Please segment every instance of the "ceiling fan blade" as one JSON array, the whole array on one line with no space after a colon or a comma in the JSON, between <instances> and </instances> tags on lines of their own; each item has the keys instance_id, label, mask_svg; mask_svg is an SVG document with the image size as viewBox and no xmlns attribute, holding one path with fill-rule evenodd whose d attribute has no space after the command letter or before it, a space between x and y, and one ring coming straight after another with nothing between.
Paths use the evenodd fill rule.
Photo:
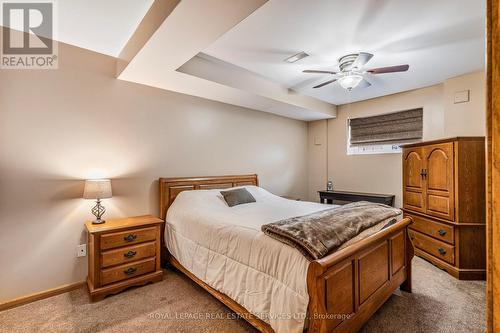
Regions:
<instances>
[{"instance_id":1,"label":"ceiling fan blade","mask_svg":"<svg viewBox=\"0 0 500 333\"><path fill-rule=\"evenodd\" d=\"M325 82L313 87L314 88L319 88L332 83L338 80L336 79L332 79L334 80L330 80Z\"/></svg>"},{"instance_id":2,"label":"ceiling fan blade","mask_svg":"<svg viewBox=\"0 0 500 333\"><path fill-rule=\"evenodd\" d=\"M409 65L404 65L394 66L378 68L367 70L368 73L377 74L389 73L398 72L403 72L408 70L409 69Z\"/></svg>"},{"instance_id":3,"label":"ceiling fan blade","mask_svg":"<svg viewBox=\"0 0 500 333\"><path fill-rule=\"evenodd\" d=\"M372 85L371 84L371 83L365 79L364 79L355 87L358 88L366 88Z\"/></svg>"},{"instance_id":4,"label":"ceiling fan blade","mask_svg":"<svg viewBox=\"0 0 500 333\"><path fill-rule=\"evenodd\" d=\"M337 72L330 71L314 70L304 70L303 73L309 73L326 74L337 74Z\"/></svg>"},{"instance_id":5,"label":"ceiling fan blade","mask_svg":"<svg viewBox=\"0 0 500 333\"><path fill-rule=\"evenodd\" d=\"M373 56L373 54L362 52L360 52L355 60L350 67L350 69L356 68L359 69L367 63Z\"/></svg>"}]
</instances>

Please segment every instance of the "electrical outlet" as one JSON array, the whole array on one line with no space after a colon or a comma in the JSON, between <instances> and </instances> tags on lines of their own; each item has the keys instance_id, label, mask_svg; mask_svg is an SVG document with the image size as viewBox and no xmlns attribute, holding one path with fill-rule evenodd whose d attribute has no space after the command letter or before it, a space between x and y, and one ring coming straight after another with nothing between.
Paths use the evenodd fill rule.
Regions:
<instances>
[{"instance_id":1,"label":"electrical outlet","mask_svg":"<svg viewBox=\"0 0 500 333\"><path fill-rule=\"evenodd\" d=\"M87 249L86 244L82 244L82 245L77 246L77 257L85 257L87 254Z\"/></svg>"}]
</instances>

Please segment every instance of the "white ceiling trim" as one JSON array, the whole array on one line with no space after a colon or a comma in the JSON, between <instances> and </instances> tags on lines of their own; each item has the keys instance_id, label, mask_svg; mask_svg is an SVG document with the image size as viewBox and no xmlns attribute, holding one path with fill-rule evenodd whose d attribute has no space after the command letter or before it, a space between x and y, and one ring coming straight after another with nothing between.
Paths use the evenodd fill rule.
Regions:
<instances>
[{"instance_id":1,"label":"white ceiling trim","mask_svg":"<svg viewBox=\"0 0 500 333\"><path fill-rule=\"evenodd\" d=\"M247 70L225 62L202 53L200 53L181 66L177 71L244 91L257 96L261 96L269 100L278 102L271 110L267 109L264 111L286 115L292 118L307 120L313 120L324 119L325 114L333 117L335 109L328 104L308 96L303 95L280 84L273 82L268 79ZM323 112L318 112L314 110L320 110ZM303 107L307 104L307 108Z\"/></svg>"},{"instance_id":2,"label":"white ceiling trim","mask_svg":"<svg viewBox=\"0 0 500 333\"><path fill-rule=\"evenodd\" d=\"M215 61L209 61L195 56L265 3L267 0L247 0L243 1L225 0L183 0L175 8L118 77L120 79L222 102L302 120L312 120L336 117L336 106L310 97L299 94L269 80L234 66ZM199 77L200 71L205 73L205 77ZM214 76L218 76L219 80L213 81ZM177 70L183 67L185 72ZM236 76L231 78L229 72Z\"/></svg>"}]
</instances>

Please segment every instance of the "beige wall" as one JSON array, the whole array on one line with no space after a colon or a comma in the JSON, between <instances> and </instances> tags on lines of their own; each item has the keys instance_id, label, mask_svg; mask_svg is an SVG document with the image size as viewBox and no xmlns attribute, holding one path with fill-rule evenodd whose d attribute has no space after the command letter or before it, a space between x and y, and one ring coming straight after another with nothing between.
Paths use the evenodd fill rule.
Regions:
<instances>
[{"instance_id":1,"label":"beige wall","mask_svg":"<svg viewBox=\"0 0 500 333\"><path fill-rule=\"evenodd\" d=\"M441 84L429 87L355 103L338 106L338 118L328 120L328 146L325 152L315 154L309 162L309 199L315 201L319 199L315 190L324 188L325 174L332 180L336 189L357 191L396 194L396 207L401 205L402 172L401 161L401 154L346 155L347 141L347 119L398 111L419 107L424 107L424 124L423 136L425 140L462 135L485 135L485 84L483 71L447 80ZM471 89L471 102L461 104L453 104L453 96L455 91L460 91L466 89ZM323 129L327 120L309 123L309 138L319 135L323 135ZM309 151L316 149L309 139ZM328 169L323 161L328 154ZM313 186L320 186L314 190Z\"/></svg>"},{"instance_id":2,"label":"beige wall","mask_svg":"<svg viewBox=\"0 0 500 333\"><path fill-rule=\"evenodd\" d=\"M307 157L308 165L308 197L315 201L315 199L318 195L317 191L326 187L327 177L326 167L327 165L327 144L328 140L327 133L327 120L323 121L319 121L309 122L308 131L308 159Z\"/></svg>"},{"instance_id":3,"label":"beige wall","mask_svg":"<svg viewBox=\"0 0 500 333\"><path fill-rule=\"evenodd\" d=\"M445 81L443 85L444 106L445 128L444 126L445 135L449 137L456 136L468 136L485 135L486 131L486 81L485 72L480 71L467 75L461 76ZM470 102L465 103L453 104L455 92L470 90Z\"/></svg>"},{"instance_id":4,"label":"beige wall","mask_svg":"<svg viewBox=\"0 0 500 333\"><path fill-rule=\"evenodd\" d=\"M0 302L16 297L83 280L86 276L86 258L76 258L76 245L85 242L83 222L91 217L90 212L93 202L81 199L84 178L108 177L113 179L114 198L103 201L109 218L158 212L157 178L161 176L188 176L257 173L263 187L277 194L307 197L307 123L299 121L121 81L114 79L115 59L66 45L59 45L60 70L2 71L0 77Z\"/></svg>"}]
</instances>

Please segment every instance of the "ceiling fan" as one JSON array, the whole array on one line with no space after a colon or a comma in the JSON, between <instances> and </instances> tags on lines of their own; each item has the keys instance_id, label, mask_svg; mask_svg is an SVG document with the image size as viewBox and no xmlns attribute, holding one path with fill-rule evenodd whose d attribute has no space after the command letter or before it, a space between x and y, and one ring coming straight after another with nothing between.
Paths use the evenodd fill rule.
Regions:
<instances>
[{"instance_id":1,"label":"ceiling fan","mask_svg":"<svg viewBox=\"0 0 500 333\"><path fill-rule=\"evenodd\" d=\"M371 83L364 78L364 75L368 73L373 74L379 74L399 72L403 72L409 70L409 65L402 65L378 68L366 70L361 69L373 56L373 54L362 52L358 53L346 55L339 59L339 72L318 70L305 70L302 72L307 73L330 74L337 76L333 79L322 83L313 87L314 88L319 88L337 81L345 89L349 91L357 87L364 88L371 86Z\"/></svg>"}]
</instances>

